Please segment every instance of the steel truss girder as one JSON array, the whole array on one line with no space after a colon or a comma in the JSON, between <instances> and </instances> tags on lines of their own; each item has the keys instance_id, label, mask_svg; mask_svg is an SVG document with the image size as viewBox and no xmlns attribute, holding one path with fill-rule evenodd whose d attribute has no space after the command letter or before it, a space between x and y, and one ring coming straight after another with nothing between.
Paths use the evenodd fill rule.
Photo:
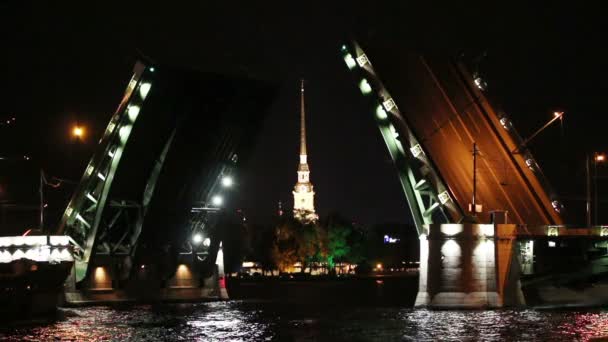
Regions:
<instances>
[{"instance_id":1,"label":"steel truss girder","mask_svg":"<svg viewBox=\"0 0 608 342\"><path fill-rule=\"evenodd\" d=\"M71 236L83 249L82 257L75 262L76 276L76 281L80 282L85 278L90 258L93 252L98 231L114 177L121 160L122 154L127 143L132 129L137 119L140 110L150 89L153 72L153 68L148 68L139 61L134 68L132 77L128 85L121 102L111 119L99 143L99 147L89 163L81 180L63 215L59 226L58 233Z\"/></svg>"},{"instance_id":2,"label":"steel truss girder","mask_svg":"<svg viewBox=\"0 0 608 342\"><path fill-rule=\"evenodd\" d=\"M415 224L419 234L423 234L425 230L424 226L433 223L445 223L461 221L464 217L463 210L454 200L454 196L445 183L431 160L427 155L414 132L407 123L407 117L398 107L376 73L369 58L357 42L353 41L342 46L341 53L348 67L355 75L358 84L362 93L370 98L370 103L373 107L374 117L395 166Z\"/></svg>"}]
</instances>

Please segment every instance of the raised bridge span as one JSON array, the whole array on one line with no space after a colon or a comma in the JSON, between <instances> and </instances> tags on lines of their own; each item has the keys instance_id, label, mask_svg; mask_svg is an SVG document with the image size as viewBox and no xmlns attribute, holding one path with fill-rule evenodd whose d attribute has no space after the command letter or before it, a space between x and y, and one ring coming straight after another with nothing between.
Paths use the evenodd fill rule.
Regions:
<instances>
[{"instance_id":1,"label":"raised bridge span","mask_svg":"<svg viewBox=\"0 0 608 342\"><path fill-rule=\"evenodd\" d=\"M124 94L65 212L57 233L69 235L76 246L75 265L67 287L74 301L100 298L196 298L222 295L220 244L223 226L236 223L222 208L229 207L230 190L225 180L236 175L240 164L247 159L251 144L275 89L264 82L189 71L138 62ZM570 237L602 242L608 231L603 228L567 230L563 227L562 207L544 178L541 169L522 142L509 118L490 104L470 74L459 63L444 57L417 54L395 48L388 49L363 41L350 41L340 47L340 53L374 116L393 161L420 237L421 249L420 289L417 304L423 306L477 307L522 304L519 280L522 273L530 273L550 243L571 243ZM198 233L210 239L194 244L189 238ZM473 172L473 150L477 152L477 172ZM472 213L468 207L473 202L481 207Z\"/></svg>"}]
</instances>

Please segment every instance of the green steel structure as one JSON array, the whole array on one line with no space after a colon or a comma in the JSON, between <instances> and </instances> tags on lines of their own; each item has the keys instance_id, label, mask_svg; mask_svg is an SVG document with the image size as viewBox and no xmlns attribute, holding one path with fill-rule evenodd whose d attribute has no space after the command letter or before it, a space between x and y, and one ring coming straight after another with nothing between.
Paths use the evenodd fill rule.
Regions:
<instances>
[{"instance_id":1,"label":"green steel structure","mask_svg":"<svg viewBox=\"0 0 608 342\"><path fill-rule=\"evenodd\" d=\"M425 233L424 226L433 223L461 222L465 217L462 208L455 202L449 188L444 182L413 131L410 127L404 114L400 110L376 73L370 60L357 42L353 41L341 46L341 54L347 66L354 74L361 93L368 98L371 110L395 166L415 224L419 235Z\"/></svg>"},{"instance_id":2,"label":"green steel structure","mask_svg":"<svg viewBox=\"0 0 608 342\"><path fill-rule=\"evenodd\" d=\"M86 168L83 176L61 219L58 233L71 236L78 245L81 252L75 260L76 278L79 282L85 277L104 210L108 204L108 197L116 171L140 111L153 84L154 74L154 68L139 62L134 67L133 74L122 99L116 111L112 117L99 143L99 147ZM137 205L122 203L122 209L134 207L138 213L141 209ZM148 184L153 188L155 181L154 174ZM137 239L136 233L130 239Z\"/></svg>"}]
</instances>

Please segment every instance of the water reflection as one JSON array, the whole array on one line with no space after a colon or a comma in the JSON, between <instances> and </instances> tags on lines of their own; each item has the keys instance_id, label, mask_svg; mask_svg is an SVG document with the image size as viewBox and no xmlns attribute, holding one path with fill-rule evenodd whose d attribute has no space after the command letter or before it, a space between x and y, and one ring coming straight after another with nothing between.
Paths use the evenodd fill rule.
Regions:
<instances>
[{"instance_id":1,"label":"water reflection","mask_svg":"<svg viewBox=\"0 0 608 342\"><path fill-rule=\"evenodd\" d=\"M308 341L320 340L343 341L398 341L402 340L421 341L468 341L481 340L488 341L511 340L525 341L538 340L586 340L608 337L608 312L603 310L587 311L545 311L523 310L467 311L441 311L415 310L410 308L325 306L321 304L304 304L268 302L232 302L140 306L96 307L61 310L56 317L46 321L42 320L14 322L0 325L0 340L17 341L61 340L80 341L162 341L166 340L231 341L256 341L285 340Z\"/></svg>"}]
</instances>

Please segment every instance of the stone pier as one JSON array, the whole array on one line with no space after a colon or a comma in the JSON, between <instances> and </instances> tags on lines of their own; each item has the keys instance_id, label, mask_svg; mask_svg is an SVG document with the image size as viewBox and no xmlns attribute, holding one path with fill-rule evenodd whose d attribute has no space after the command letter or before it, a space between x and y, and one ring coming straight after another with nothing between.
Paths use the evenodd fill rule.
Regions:
<instances>
[{"instance_id":1,"label":"stone pier","mask_svg":"<svg viewBox=\"0 0 608 342\"><path fill-rule=\"evenodd\" d=\"M519 269L515 251L516 225L472 224L433 224L425 227L425 231L420 237L420 267L419 290L416 301L416 307L471 309L478 308L497 308L505 306L515 306L524 304L519 283Z\"/></svg>"}]
</instances>

